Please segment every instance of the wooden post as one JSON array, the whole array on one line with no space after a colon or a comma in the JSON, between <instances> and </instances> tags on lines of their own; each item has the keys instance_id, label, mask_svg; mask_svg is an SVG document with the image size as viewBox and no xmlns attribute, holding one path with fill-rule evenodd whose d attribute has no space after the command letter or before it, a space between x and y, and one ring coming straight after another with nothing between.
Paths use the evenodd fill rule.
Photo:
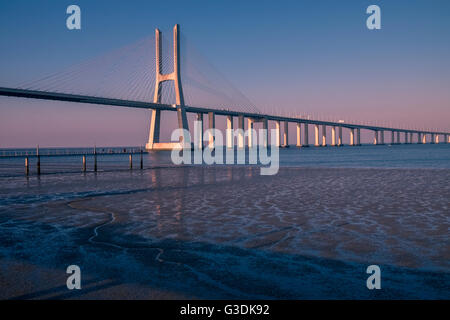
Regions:
<instances>
[{"instance_id":1,"label":"wooden post","mask_svg":"<svg viewBox=\"0 0 450 320\"><path fill-rule=\"evenodd\" d=\"M39 146L38 144L36 152L37 160L37 173L39 176L41 172L40 167L40 159L39 150Z\"/></svg>"},{"instance_id":2,"label":"wooden post","mask_svg":"<svg viewBox=\"0 0 450 320\"><path fill-rule=\"evenodd\" d=\"M83 172L86 172L86 157L87 156L83 155L82 160L82 168Z\"/></svg>"},{"instance_id":3,"label":"wooden post","mask_svg":"<svg viewBox=\"0 0 450 320\"><path fill-rule=\"evenodd\" d=\"M97 172L97 156L96 147L94 147L94 172Z\"/></svg>"},{"instance_id":4,"label":"wooden post","mask_svg":"<svg viewBox=\"0 0 450 320\"><path fill-rule=\"evenodd\" d=\"M29 160L27 156L25 159L25 170L27 177L29 174Z\"/></svg>"}]
</instances>

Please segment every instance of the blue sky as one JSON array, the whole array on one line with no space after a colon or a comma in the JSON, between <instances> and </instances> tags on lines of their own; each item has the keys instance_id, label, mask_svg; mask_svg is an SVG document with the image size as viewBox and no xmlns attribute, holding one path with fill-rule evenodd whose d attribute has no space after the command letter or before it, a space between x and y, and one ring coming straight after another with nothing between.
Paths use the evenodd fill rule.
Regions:
<instances>
[{"instance_id":1,"label":"blue sky","mask_svg":"<svg viewBox=\"0 0 450 320\"><path fill-rule=\"evenodd\" d=\"M286 110L323 116L330 115L354 119L380 121L388 119L392 122L412 126L435 127L450 130L450 58L450 1L195 1L16 1L3 1L0 5L1 48L0 53L0 85L37 78L50 72L55 72L75 63L112 50L152 34L156 26L169 31L176 22L180 24L183 32L196 47L237 87L257 105L275 106ZM99 135L97 143L111 144L115 141L125 144L139 144L132 141L145 139L147 128L140 111L107 111L103 108L25 101L0 97L0 146L33 144L26 129L17 129L27 111L39 109L49 117L35 118L33 132L45 132L50 117L53 123L64 122L76 112L89 114L93 109L92 125L83 120L86 137L72 140L75 145L89 144L93 135ZM82 11L82 31L68 31L65 25L66 9L69 4L78 4ZM119 133L106 130L104 141L94 123L105 118L113 124L119 121L115 116L133 125L122 129L117 139L109 138ZM381 7L382 29L374 31L366 29L366 7L374 3ZM61 135L73 135L80 124L73 120L70 126L56 124L52 132L62 130ZM42 139L51 139L52 133L42 134ZM54 139L53 144L64 143ZM60 118L53 113L61 112Z\"/></svg>"}]
</instances>

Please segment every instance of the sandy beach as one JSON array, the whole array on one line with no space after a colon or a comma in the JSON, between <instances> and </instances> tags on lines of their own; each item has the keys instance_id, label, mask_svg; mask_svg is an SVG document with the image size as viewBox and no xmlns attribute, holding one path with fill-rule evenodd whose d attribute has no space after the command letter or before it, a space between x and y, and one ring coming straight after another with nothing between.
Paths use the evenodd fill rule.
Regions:
<instances>
[{"instance_id":1,"label":"sandy beach","mask_svg":"<svg viewBox=\"0 0 450 320\"><path fill-rule=\"evenodd\" d=\"M450 188L450 169L386 169L282 168L277 176L260 176L258 167L222 167L149 168L145 171L55 175L45 175L40 178L11 177L1 186L0 247L0 299L29 298L34 299L51 298L116 299L277 298L295 299L336 298L449 298L450 264L449 210ZM380 265L383 275L382 290L372 291L366 289L366 267L372 264ZM82 290L69 291L65 284L67 277L65 270L71 264L79 265L82 272Z\"/></svg>"}]
</instances>

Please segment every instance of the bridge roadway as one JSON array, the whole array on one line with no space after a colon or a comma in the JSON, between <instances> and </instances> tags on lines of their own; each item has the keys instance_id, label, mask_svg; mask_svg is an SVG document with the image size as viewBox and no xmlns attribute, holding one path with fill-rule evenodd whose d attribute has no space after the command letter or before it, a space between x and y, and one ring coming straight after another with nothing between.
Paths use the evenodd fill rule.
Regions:
<instances>
[{"instance_id":1,"label":"bridge roadway","mask_svg":"<svg viewBox=\"0 0 450 320\"><path fill-rule=\"evenodd\" d=\"M434 136L439 135L443 135L446 143L450 142L450 132L427 131L376 126L336 122L315 120L300 118L271 115L267 115L258 113L252 113L240 112L224 109L216 109L204 107L200 107L184 106L186 112L200 114L207 114L212 112L216 115L243 117L257 120L265 119L273 121L299 123L324 126L341 127L352 129L362 129L371 130L376 132L381 131L388 131L400 133L415 133L419 135L424 135L429 134ZM0 96L16 97L70 102L125 107L145 109L156 109L168 111L178 111L175 105L153 103L149 102L135 101L71 94L31 90L0 87ZM432 138L431 143L435 142Z\"/></svg>"}]
</instances>

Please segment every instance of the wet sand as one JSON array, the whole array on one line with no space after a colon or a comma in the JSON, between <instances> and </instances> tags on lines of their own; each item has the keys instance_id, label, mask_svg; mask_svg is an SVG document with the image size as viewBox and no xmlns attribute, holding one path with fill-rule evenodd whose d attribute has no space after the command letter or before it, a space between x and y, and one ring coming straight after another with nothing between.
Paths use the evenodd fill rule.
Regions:
<instances>
[{"instance_id":1,"label":"wet sand","mask_svg":"<svg viewBox=\"0 0 450 320\"><path fill-rule=\"evenodd\" d=\"M40 178L9 177L4 179L0 191L0 298L172 299L199 298L283 298L287 299L396 298L450 298L450 169L281 168L277 176L259 176L259 168L236 167L196 167L149 169L143 171L45 175ZM366 288L366 267L372 264L380 265L382 272L382 290L372 291ZM82 290L70 291L66 288L66 266L78 264L82 271Z\"/></svg>"}]
</instances>

